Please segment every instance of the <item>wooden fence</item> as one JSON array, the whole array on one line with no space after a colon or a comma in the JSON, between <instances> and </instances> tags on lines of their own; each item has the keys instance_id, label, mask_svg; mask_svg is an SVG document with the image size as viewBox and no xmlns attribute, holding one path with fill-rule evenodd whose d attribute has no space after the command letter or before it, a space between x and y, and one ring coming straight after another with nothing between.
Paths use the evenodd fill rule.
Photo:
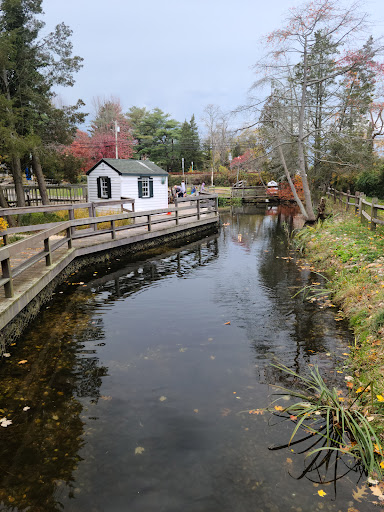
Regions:
<instances>
[{"instance_id":1,"label":"wooden fence","mask_svg":"<svg viewBox=\"0 0 384 512\"><path fill-rule=\"evenodd\" d=\"M145 226L150 233L153 225L173 221L178 227L180 220L196 216L199 221L202 215L213 213L218 216L217 196L211 195L203 197L194 197L179 199L175 207L141 212L129 212L99 217L91 216L87 218L74 219L74 215L67 221L35 226L27 226L8 229L0 232L5 244L0 250L0 258L2 273L0 280L0 286L4 286L5 297L10 298L14 296L13 285L13 279L29 269L40 260L45 259L46 267L53 264L52 253L67 243L68 252L72 247L72 241L78 239L106 234L110 234L112 239L116 239L116 232ZM40 232L25 239L8 245L10 233L40 230ZM45 206L32 208L0 209L0 215L6 215L10 211L20 213L20 210L47 211L64 208L57 206ZM16 267L12 267L12 259L32 248L42 249L35 254L26 258L23 262ZM98 203L87 203L87 205L107 205L125 204L129 201L125 199L120 201L106 201ZM133 222L127 225L117 226L116 221L129 219ZM109 228L98 229L98 225L106 222L110 224ZM81 206L71 205L67 210L73 213L75 209ZM76 229L84 226L90 226L90 230ZM178 204L186 201L191 204L183 206ZM61 235L58 241L56 235ZM54 242L51 237L55 237Z\"/></svg>"},{"instance_id":2,"label":"wooden fence","mask_svg":"<svg viewBox=\"0 0 384 512\"><path fill-rule=\"evenodd\" d=\"M47 193L51 204L83 202L87 201L87 184L73 185L47 185ZM28 206L36 205L36 206L42 203L39 189L37 185L28 185L24 187L23 185L25 201ZM17 204L17 198L14 185L2 185L1 187L9 205L11 206Z\"/></svg>"},{"instance_id":3,"label":"wooden fence","mask_svg":"<svg viewBox=\"0 0 384 512\"><path fill-rule=\"evenodd\" d=\"M375 230L377 225L384 225L384 218L379 218L380 212L384 210L384 205L378 204L378 198L372 198L371 202L367 201L365 194L358 192L354 194L342 192L332 188L328 188L327 195L333 197L334 203L338 202L341 206L345 206L346 211L353 207L355 213L359 215L362 222L368 221L371 230Z\"/></svg>"},{"instance_id":4,"label":"wooden fence","mask_svg":"<svg viewBox=\"0 0 384 512\"><path fill-rule=\"evenodd\" d=\"M231 187L231 198L241 198L244 200L249 199L258 200L256 199L264 200L271 197L271 196L267 194L264 186L243 186L239 187Z\"/></svg>"}]
</instances>

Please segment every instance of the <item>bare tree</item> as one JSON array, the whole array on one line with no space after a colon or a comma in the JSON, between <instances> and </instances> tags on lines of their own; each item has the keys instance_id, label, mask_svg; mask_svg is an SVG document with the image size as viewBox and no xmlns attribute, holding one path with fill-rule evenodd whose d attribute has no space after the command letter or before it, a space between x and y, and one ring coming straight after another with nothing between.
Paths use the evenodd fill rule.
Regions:
<instances>
[{"instance_id":1,"label":"bare tree","mask_svg":"<svg viewBox=\"0 0 384 512\"><path fill-rule=\"evenodd\" d=\"M367 26L367 14L360 12L356 3L346 7L338 0L322 0L319 4L309 3L300 8L291 8L284 27L273 32L267 38L268 52L264 60L255 67L261 77L252 87L253 95L257 89L264 91L267 86L271 92L263 103L254 100L249 107L259 114L257 121L269 127L266 132L271 150L278 155L295 197L305 218L309 221L315 220L312 198L308 177L308 161L315 158L318 163L323 156L319 140L331 134L330 127L340 112L340 89L346 76L360 70L382 51L381 43L372 40L369 49L363 45L352 48L350 43L358 44L361 33ZM302 180L305 203L299 201L291 177L298 172ZM319 42L327 43L327 56L328 65L324 66L325 58L319 58ZM326 96L326 100L319 105L319 99L322 94ZM294 162L285 155L296 155Z\"/></svg>"}]
</instances>

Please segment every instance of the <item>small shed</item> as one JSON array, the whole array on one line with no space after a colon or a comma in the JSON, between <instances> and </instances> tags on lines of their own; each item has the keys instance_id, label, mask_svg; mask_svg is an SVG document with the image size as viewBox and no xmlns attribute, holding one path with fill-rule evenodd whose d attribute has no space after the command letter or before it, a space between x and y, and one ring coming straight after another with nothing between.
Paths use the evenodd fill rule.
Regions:
<instances>
[{"instance_id":1,"label":"small shed","mask_svg":"<svg viewBox=\"0 0 384 512\"><path fill-rule=\"evenodd\" d=\"M115 200L126 198L135 199L135 211L141 211L159 209L168 207L168 173L154 163L148 160L118 159L104 158L86 172L88 179L88 201Z\"/></svg>"}]
</instances>

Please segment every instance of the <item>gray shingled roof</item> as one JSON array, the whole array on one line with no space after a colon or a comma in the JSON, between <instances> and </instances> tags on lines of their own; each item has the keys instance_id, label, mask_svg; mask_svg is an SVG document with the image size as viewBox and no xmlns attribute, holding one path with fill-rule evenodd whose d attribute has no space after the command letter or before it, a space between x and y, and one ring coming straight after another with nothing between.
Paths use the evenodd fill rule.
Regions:
<instances>
[{"instance_id":1,"label":"gray shingled roof","mask_svg":"<svg viewBox=\"0 0 384 512\"><path fill-rule=\"evenodd\" d=\"M106 163L120 174L124 176L135 175L145 176L146 175L151 176L162 175L166 176L169 173L158 166L153 162L148 160L120 159L105 158L101 160L85 174L88 174L94 169L102 162Z\"/></svg>"}]
</instances>

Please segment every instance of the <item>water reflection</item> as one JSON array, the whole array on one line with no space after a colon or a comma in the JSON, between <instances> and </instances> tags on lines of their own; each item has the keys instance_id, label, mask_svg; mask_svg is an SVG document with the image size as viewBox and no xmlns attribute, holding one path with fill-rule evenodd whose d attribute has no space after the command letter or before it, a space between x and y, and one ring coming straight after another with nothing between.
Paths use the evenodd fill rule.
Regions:
<instances>
[{"instance_id":1,"label":"water reflection","mask_svg":"<svg viewBox=\"0 0 384 512\"><path fill-rule=\"evenodd\" d=\"M351 483L342 484L337 504L315 500L312 482L301 480L300 489L289 475L292 466L279 451L267 451L277 439L289 439L290 429L285 423L270 429L267 414L253 415L248 411L264 409L276 384L291 386L295 383L269 364L277 359L299 372L316 363L336 382L336 369L350 337L344 326L334 321L333 312L293 297L297 290L318 278L307 268L300 268L286 246L282 226L284 212L258 212L244 207L222 215L221 234L133 262L122 258L72 276L69 285L64 286L17 346L0 370L1 413L12 419L12 428L2 429L0 435L8 441L0 446L0 498L4 510L95 511L166 512L227 512L297 510L337 510L351 499ZM302 468L303 456L290 453L290 459L297 456L295 469Z\"/></svg>"}]
</instances>

